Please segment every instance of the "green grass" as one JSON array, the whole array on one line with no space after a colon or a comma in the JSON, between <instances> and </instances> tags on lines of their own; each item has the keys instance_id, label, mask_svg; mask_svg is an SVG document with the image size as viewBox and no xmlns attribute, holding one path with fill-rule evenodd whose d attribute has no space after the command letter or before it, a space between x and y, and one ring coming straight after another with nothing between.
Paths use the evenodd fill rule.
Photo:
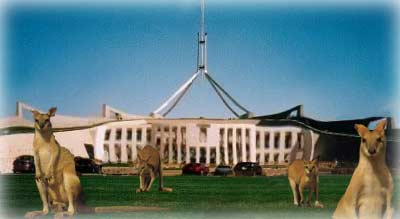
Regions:
<instances>
[{"instance_id":1,"label":"green grass","mask_svg":"<svg viewBox=\"0 0 400 219\"><path fill-rule=\"evenodd\" d=\"M145 206L157 206L171 208L166 212L128 213L120 213L97 215L79 215L75 218L208 218L320 218L330 218L338 201L344 192L351 176L320 176L320 200L325 206L324 210L304 207L296 208L292 206L293 197L286 177L213 177L187 176L165 177L165 185L174 189L173 193L162 193L157 191L158 179L149 193L135 193L135 189L138 187L139 181L137 176L119 176L83 175L81 179L87 205L92 206L111 206L122 205ZM34 182L33 175L5 175L0 178L3 183L3 189L5 197L1 204L8 215L22 217L26 211L41 210L41 202ZM399 196L395 195L394 204L396 207L400 203Z\"/></svg>"}]
</instances>

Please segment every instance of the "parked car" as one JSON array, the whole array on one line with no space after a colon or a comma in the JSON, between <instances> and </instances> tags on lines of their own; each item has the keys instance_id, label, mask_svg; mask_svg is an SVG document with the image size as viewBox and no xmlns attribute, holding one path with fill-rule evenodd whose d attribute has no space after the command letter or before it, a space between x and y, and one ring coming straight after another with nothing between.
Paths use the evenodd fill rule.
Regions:
<instances>
[{"instance_id":1,"label":"parked car","mask_svg":"<svg viewBox=\"0 0 400 219\"><path fill-rule=\"evenodd\" d=\"M216 175L225 176L233 174L232 168L230 166L226 165L219 165L215 168L214 175Z\"/></svg>"},{"instance_id":2,"label":"parked car","mask_svg":"<svg viewBox=\"0 0 400 219\"><path fill-rule=\"evenodd\" d=\"M75 168L78 173L101 173L102 166L98 164L93 160L88 158L79 157L75 157Z\"/></svg>"},{"instance_id":3,"label":"parked car","mask_svg":"<svg viewBox=\"0 0 400 219\"><path fill-rule=\"evenodd\" d=\"M185 174L200 175L207 175L209 173L209 169L205 164L201 163L188 163L190 164L186 164L182 169L182 174L187 175Z\"/></svg>"},{"instance_id":4,"label":"parked car","mask_svg":"<svg viewBox=\"0 0 400 219\"><path fill-rule=\"evenodd\" d=\"M34 157L30 155L21 155L14 160L13 165L13 172L16 173L33 173L35 172Z\"/></svg>"},{"instance_id":5,"label":"parked car","mask_svg":"<svg viewBox=\"0 0 400 219\"><path fill-rule=\"evenodd\" d=\"M335 166L332 170L331 173L334 174L345 174L345 175L349 174L353 174L354 171L356 167L357 163L341 161L336 161Z\"/></svg>"},{"instance_id":6,"label":"parked car","mask_svg":"<svg viewBox=\"0 0 400 219\"><path fill-rule=\"evenodd\" d=\"M235 177L236 176L253 176L260 175L262 174L262 170L261 166L257 163L251 162L238 162L234 168Z\"/></svg>"}]
</instances>

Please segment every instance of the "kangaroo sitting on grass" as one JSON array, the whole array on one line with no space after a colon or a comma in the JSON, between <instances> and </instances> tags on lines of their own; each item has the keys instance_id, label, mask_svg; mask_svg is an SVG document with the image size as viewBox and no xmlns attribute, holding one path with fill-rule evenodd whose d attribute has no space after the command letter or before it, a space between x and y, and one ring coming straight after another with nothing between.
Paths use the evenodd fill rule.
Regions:
<instances>
[{"instance_id":1,"label":"kangaroo sitting on grass","mask_svg":"<svg viewBox=\"0 0 400 219\"><path fill-rule=\"evenodd\" d=\"M318 199L319 181L319 157L318 157L312 161L296 160L292 162L288 168L288 179L293 193L294 201L294 206L299 206L304 203L304 197L303 192L305 188L308 188L309 194L308 193L307 205L310 206L311 204L311 196L313 191L315 195L315 201L314 206L317 208L323 208L324 206L320 203Z\"/></svg>"},{"instance_id":2,"label":"kangaroo sitting on grass","mask_svg":"<svg viewBox=\"0 0 400 219\"><path fill-rule=\"evenodd\" d=\"M28 212L25 217L30 218L42 215L47 215L50 209L56 213L56 217L63 216L71 216L77 211L77 203L80 197L81 191L80 181L76 174L73 154L67 149L60 146L56 140L52 130L52 126L50 120L55 114L57 108L51 108L46 114L42 114L37 111L32 111L35 120L34 124L35 130L33 145L34 161L36 170L35 171L35 178L37 186L43 206L43 211L36 211Z\"/></svg>"},{"instance_id":3,"label":"kangaroo sitting on grass","mask_svg":"<svg viewBox=\"0 0 400 219\"><path fill-rule=\"evenodd\" d=\"M140 188L137 189L136 192L147 192L150 190L153 183L158 173L159 179L159 191L167 192L171 192L174 190L171 188L164 187L163 182L163 170L161 158L159 151L153 147L147 144L143 149L137 148L138 154L137 152L138 163L137 167L138 167L140 183Z\"/></svg>"},{"instance_id":4,"label":"kangaroo sitting on grass","mask_svg":"<svg viewBox=\"0 0 400 219\"><path fill-rule=\"evenodd\" d=\"M375 130L371 131L366 127L362 125L354 125L361 138L359 163L356 168L349 184L344 194L340 200L333 215L333 219L391 219L393 215L393 210L391 202L393 191L393 183L391 175L385 161L386 155L386 142L384 130L385 128L386 122L385 120L377 124Z\"/></svg>"},{"instance_id":5,"label":"kangaroo sitting on grass","mask_svg":"<svg viewBox=\"0 0 400 219\"><path fill-rule=\"evenodd\" d=\"M51 209L55 214L55 218L74 215L77 211L85 213L100 213L123 212L150 211L166 210L165 208L132 206L119 206L99 207L91 208L84 205L82 191L80 181L76 173L75 168L74 156L69 150L59 145L54 136L50 120L55 114L57 108L51 108L48 113L42 114L36 110L32 111L35 122L34 124L35 130L33 145L34 161L36 170L35 177L36 184L39 191L43 207L42 211L33 211L25 214L25 218L31 218L48 214Z\"/></svg>"}]
</instances>

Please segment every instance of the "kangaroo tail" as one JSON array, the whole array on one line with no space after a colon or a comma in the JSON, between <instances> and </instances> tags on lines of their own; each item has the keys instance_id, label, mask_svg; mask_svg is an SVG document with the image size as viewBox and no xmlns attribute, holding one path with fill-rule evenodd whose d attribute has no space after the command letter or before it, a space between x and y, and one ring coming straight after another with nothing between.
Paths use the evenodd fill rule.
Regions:
<instances>
[{"instance_id":1,"label":"kangaroo tail","mask_svg":"<svg viewBox=\"0 0 400 219\"><path fill-rule=\"evenodd\" d=\"M81 192L78 197L77 200L77 211L80 213L86 214L95 213L95 208L87 206L85 202L84 196L83 192Z\"/></svg>"}]
</instances>

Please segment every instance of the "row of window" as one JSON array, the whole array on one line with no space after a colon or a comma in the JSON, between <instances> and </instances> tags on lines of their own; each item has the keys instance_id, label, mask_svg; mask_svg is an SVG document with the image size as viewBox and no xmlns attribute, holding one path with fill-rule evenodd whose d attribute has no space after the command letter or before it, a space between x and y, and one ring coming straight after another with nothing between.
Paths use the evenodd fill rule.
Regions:
<instances>
[{"instance_id":1,"label":"row of window","mask_svg":"<svg viewBox=\"0 0 400 219\"><path fill-rule=\"evenodd\" d=\"M261 162L261 156L264 156L264 163L279 162L280 153L273 153L272 158L270 157L270 153L261 154L257 152L256 157L256 162ZM221 147L220 150L220 162L224 163L226 155L229 163L234 163L233 151L233 147L227 147L229 153L225 154L225 148ZM250 161L250 152L248 147L245 151L245 156L246 160L242 160L242 151L240 147L237 147L236 154L237 162L246 161ZM122 152L122 145L117 143L118 144L114 144L114 155L117 162L121 162ZM127 161L132 162L136 160L136 156L134 159L132 156L133 149L131 144L126 144ZM111 160L111 157L109 144L104 144L104 156L103 161L107 162ZM178 154L177 145L173 143L172 150L171 159L172 163L177 163L178 158ZM196 160L196 147L189 147L189 157L190 161L195 162ZM217 152L215 148L210 148L210 163L216 163ZM206 162L206 148L202 146L199 150L200 152L199 157L201 162ZM167 146L163 148L164 161L169 163L169 147ZM181 148L181 154L180 158L182 162L186 160L186 147L184 144ZM287 162L289 161L289 153L284 153L284 161Z\"/></svg>"},{"instance_id":2,"label":"row of window","mask_svg":"<svg viewBox=\"0 0 400 219\"><path fill-rule=\"evenodd\" d=\"M148 142L151 140L152 135L151 128L138 128L140 129L136 129L136 140L138 141L142 141L143 135L144 134L142 130L145 130L146 132L146 138ZM122 128L118 128L115 132L115 140L121 140L122 138ZM127 131L126 139L128 140L132 140L133 133L133 129L132 128L128 128ZM110 140L111 136L111 129L107 129L105 133L104 140ZM185 134L186 128L182 127L181 129L181 133L184 134ZM174 134L175 133L177 132L176 126L175 129L172 130ZM169 129L165 128L164 131L167 132L168 132ZM162 130L158 129L156 130L159 132Z\"/></svg>"}]
</instances>

